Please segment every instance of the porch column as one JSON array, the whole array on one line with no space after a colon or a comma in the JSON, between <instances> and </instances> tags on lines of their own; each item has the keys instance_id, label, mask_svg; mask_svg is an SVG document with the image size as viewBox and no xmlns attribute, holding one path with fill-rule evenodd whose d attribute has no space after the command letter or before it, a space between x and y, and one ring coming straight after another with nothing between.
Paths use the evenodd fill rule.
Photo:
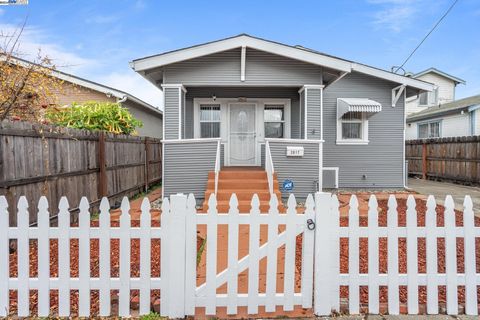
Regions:
<instances>
[{"instance_id":1,"label":"porch column","mask_svg":"<svg viewBox=\"0 0 480 320\"><path fill-rule=\"evenodd\" d=\"M301 138L311 140L323 140L323 85L304 85L299 91L300 96L301 120Z\"/></svg>"},{"instance_id":2,"label":"porch column","mask_svg":"<svg viewBox=\"0 0 480 320\"><path fill-rule=\"evenodd\" d=\"M185 96L186 90L182 84L164 84L162 87L164 91L164 97L163 134L163 140L170 140L183 139L185 134L185 123L184 119L185 113Z\"/></svg>"}]
</instances>

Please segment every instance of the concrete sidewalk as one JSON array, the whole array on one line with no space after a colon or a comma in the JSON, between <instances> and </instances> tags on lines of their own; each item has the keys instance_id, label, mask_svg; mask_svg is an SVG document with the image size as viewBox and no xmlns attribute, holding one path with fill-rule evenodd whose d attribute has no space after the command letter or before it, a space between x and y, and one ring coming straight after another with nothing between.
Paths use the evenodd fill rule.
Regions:
<instances>
[{"instance_id":1,"label":"concrete sidewalk","mask_svg":"<svg viewBox=\"0 0 480 320\"><path fill-rule=\"evenodd\" d=\"M454 198L455 205L456 210L463 210L463 203L465 195L470 195L473 201L474 211L477 215L480 214L480 188L476 187L467 186L445 182L440 182L413 178L409 178L407 187L421 194L428 195L434 195L437 203L443 205L446 195L450 195Z\"/></svg>"}]
</instances>

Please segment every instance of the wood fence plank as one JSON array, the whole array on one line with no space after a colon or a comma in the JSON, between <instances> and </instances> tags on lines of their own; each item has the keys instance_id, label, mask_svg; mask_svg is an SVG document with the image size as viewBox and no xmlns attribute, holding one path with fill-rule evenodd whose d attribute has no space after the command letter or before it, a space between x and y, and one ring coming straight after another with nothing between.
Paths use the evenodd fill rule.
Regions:
<instances>
[{"instance_id":1,"label":"wood fence plank","mask_svg":"<svg viewBox=\"0 0 480 320\"><path fill-rule=\"evenodd\" d=\"M215 195L212 193L209 198L208 203L208 208L207 212L208 216L207 229L206 268L206 287L207 301L205 311L206 315L216 315L216 294L217 288L216 284L217 266L217 217L218 213L217 208L217 203Z\"/></svg>"},{"instance_id":2,"label":"wood fence plank","mask_svg":"<svg viewBox=\"0 0 480 320\"><path fill-rule=\"evenodd\" d=\"M191 192L188 197L187 202L187 207L185 227L186 231L185 240L186 238L185 275L185 315L190 316L195 316L195 299L197 268L197 231L196 208L196 201L194 196ZM229 232L229 239L231 234Z\"/></svg>"},{"instance_id":3,"label":"wood fence plank","mask_svg":"<svg viewBox=\"0 0 480 320\"><path fill-rule=\"evenodd\" d=\"M379 251L378 228L378 204L375 196L371 194L368 205L369 209L368 214L368 271L369 275L368 294L368 310L370 314L379 314L379 281L378 277L379 271Z\"/></svg>"},{"instance_id":4,"label":"wood fence plank","mask_svg":"<svg viewBox=\"0 0 480 320\"><path fill-rule=\"evenodd\" d=\"M30 291L29 281L29 225L28 202L25 196L20 196L17 207L18 212L17 215L17 227L18 231L17 246L17 261L18 283L17 295L18 311L18 317L26 317L30 315L29 304L29 289Z\"/></svg>"},{"instance_id":5,"label":"wood fence plank","mask_svg":"<svg viewBox=\"0 0 480 320\"><path fill-rule=\"evenodd\" d=\"M161 244L161 248L160 248L162 256L170 256L169 238L170 234L170 217L171 219L170 205L168 197L164 197L162 204L161 227L162 233ZM169 276L168 259L160 259L161 283L161 299L160 312L161 316L167 317L169 313L169 294L168 296L169 288Z\"/></svg>"},{"instance_id":6,"label":"wood fence plank","mask_svg":"<svg viewBox=\"0 0 480 320\"><path fill-rule=\"evenodd\" d=\"M48 210L48 203L47 198L43 196L40 199L38 205L38 229L42 231L38 234L38 258L37 256L38 264L38 279L39 283L38 290L38 317L48 317L50 314L50 244L49 234L50 224L50 216Z\"/></svg>"},{"instance_id":7,"label":"wood fence plank","mask_svg":"<svg viewBox=\"0 0 480 320\"><path fill-rule=\"evenodd\" d=\"M477 296L476 266L476 256L475 233L474 227L475 225L475 220L473 209L473 204L470 196L466 196L464 200L463 223L464 227L464 250L465 258L464 256L465 279L465 313L468 315L478 315Z\"/></svg>"},{"instance_id":8,"label":"wood fence plank","mask_svg":"<svg viewBox=\"0 0 480 320\"><path fill-rule=\"evenodd\" d=\"M121 204L120 229L121 230L120 247L120 272L119 276L120 280L119 299L119 317L128 317L130 314L130 297L131 257L131 237L130 230L131 226L130 205L127 197L124 197ZM140 250L144 250L142 246Z\"/></svg>"},{"instance_id":9,"label":"wood fence plank","mask_svg":"<svg viewBox=\"0 0 480 320\"><path fill-rule=\"evenodd\" d=\"M331 207L330 211L332 215L331 218L334 221L329 225L331 225L331 229L330 233L332 246L330 254L330 258L332 262L332 274L330 282L331 284L331 301L332 309L338 312L340 311L340 258L339 260L340 252L340 239L339 234L340 222L339 201L337 196L333 194L331 202Z\"/></svg>"},{"instance_id":10,"label":"wood fence plank","mask_svg":"<svg viewBox=\"0 0 480 320\"><path fill-rule=\"evenodd\" d=\"M394 196L390 195L388 202L387 220L388 248L388 312L392 315L399 315L399 291L398 268L398 222L397 203Z\"/></svg>"},{"instance_id":11,"label":"wood fence plank","mask_svg":"<svg viewBox=\"0 0 480 320\"><path fill-rule=\"evenodd\" d=\"M290 194L287 204L287 211L286 234L285 252L284 287L284 311L289 311L293 310L294 285L295 277L295 260L296 238L296 209L297 203L293 194Z\"/></svg>"},{"instance_id":12,"label":"wood fence plank","mask_svg":"<svg viewBox=\"0 0 480 320\"><path fill-rule=\"evenodd\" d=\"M58 311L60 317L66 317L70 316L70 288L69 284L70 274L70 236L69 232L70 226L70 218L69 205L66 197L62 197L59 204L59 208L58 227L59 231L58 244L58 275L59 279L58 302Z\"/></svg>"},{"instance_id":13,"label":"wood fence plank","mask_svg":"<svg viewBox=\"0 0 480 320\"><path fill-rule=\"evenodd\" d=\"M0 317L6 317L9 313L9 287L8 283L9 275L9 220L8 204L7 200L5 196L0 196L0 283L5 285L0 286Z\"/></svg>"},{"instance_id":14,"label":"wood fence plank","mask_svg":"<svg viewBox=\"0 0 480 320\"><path fill-rule=\"evenodd\" d=\"M446 280L447 284L446 288L447 308L447 314L452 315L458 315L458 299L457 266L456 229L455 220L454 203L453 198L448 194L445 200L445 210L444 214L445 228L445 254Z\"/></svg>"},{"instance_id":15,"label":"wood fence plank","mask_svg":"<svg viewBox=\"0 0 480 320\"><path fill-rule=\"evenodd\" d=\"M90 316L90 219L89 204L86 197L82 197L79 207L80 210L79 215L79 260L78 264L79 270L79 287L78 291L79 295L79 307L78 311L80 317L86 317Z\"/></svg>"},{"instance_id":16,"label":"wood fence plank","mask_svg":"<svg viewBox=\"0 0 480 320\"><path fill-rule=\"evenodd\" d=\"M150 293L151 264L151 225L150 202L147 196L142 201L141 207L140 228L141 228L140 247L140 277L141 281L140 294L140 304L139 311L140 315L144 315L150 313L151 291ZM177 231L184 235L185 231L181 229ZM182 283L178 283L179 286L182 286Z\"/></svg>"},{"instance_id":17,"label":"wood fence plank","mask_svg":"<svg viewBox=\"0 0 480 320\"><path fill-rule=\"evenodd\" d=\"M407 265L408 281L407 279L408 300L407 304L408 310L408 314L414 315L418 314L419 309L418 294L418 261L417 220L416 203L413 195L409 195L407 201L407 206L406 219L407 235L406 239L407 243Z\"/></svg>"},{"instance_id":18,"label":"wood fence plank","mask_svg":"<svg viewBox=\"0 0 480 320\"><path fill-rule=\"evenodd\" d=\"M349 204L349 217L348 221L349 225L348 229L349 239L349 255L348 259L349 263L348 265L349 279L349 314L360 314L359 284L359 236L358 232L359 224L359 220L358 201L356 196L352 194Z\"/></svg>"},{"instance_id":19,"label":"wood fence plank","mask_svg":"<svg viewBox=\"0 0 480 320\"><path fill-rule=\"evenodd\" d=\"M99 245L99 259L100 257L99 270L100 285L99 296L99 302L100 306L99 311L99 315L103 317L110 316L111 310L110 287L110 276L111 272L110 259L110 252L111 248L110 243L110 206L107 198L103 197L100 206L100 211L99 224L100 228Z\"/></svg>"},{"instance_id":20,"label":"wood fence plank","mask_svg":"<svg viewBox=\"0 0 480 320\"><path fill-rule=\"evenodd\" d=\"M251 201L250 219L249 228L249 256L250 254L248 277L248 314L258 314L258 304L259 306L258 297L259 273L259 252L260 226L260 201L257 194L254 194Z\"/></svg>"},{"instance_id":21,"label":"wood fence plank","mask_svg":"<svg viewBox=\"0 0 480 320\"><path fill-rule=\"evenodd\" d=\"M435 231L437 222L436 221L436 203L434 197L430 195L427 200L427 208L425 224L426 226L426 251L427 273L427 314L438 314L438 290L437 267L437 239Z\"/></svg>"},{"instance_id":22,"label":"wood fence plank","mask_svg":"<svg viewBox=\"0 0 480 320\"><path fill-rule=\"evenodd\" d=\"M237 314L237 309L238 303L237 299L238 289L238 253L239 231L238 217L239 213L237 196L234 192L230 197L228 217L229 218L228 227L228 268L229 272L228 277L228 283L227 287L228 291L228 297L227 314L232 315ZM268 275L267 273L267 296L268 294ZM269 236L269 242L270 240L270 234Z\"/></svg>"},{"instance_id":23,"label":"wood fence plank","mask_svg":"<svg viewBox=\"0 0 480 320\"><path fill-rule=\"evenodd\" d=\"M307 229L306 227L303 235L302 252L302 259L301 282L302 306L304 308L312 308L313 285L314 279L313 275L314 257L314 245L315 231ZM308 221L310 220L315 221L315 203L312 195L309 194L306 199L303 225L308 227Z\"/></svg>"}]
</instances>

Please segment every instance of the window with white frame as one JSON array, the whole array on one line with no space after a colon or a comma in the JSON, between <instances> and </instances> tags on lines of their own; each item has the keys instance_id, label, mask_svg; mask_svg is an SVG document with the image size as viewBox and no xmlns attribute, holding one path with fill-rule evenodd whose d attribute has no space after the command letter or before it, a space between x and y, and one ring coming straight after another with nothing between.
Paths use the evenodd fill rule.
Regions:
<instances>
[{"instance_id":1,"label":"window with white frame","mask_svg":"<svg viewBox=\"0 0 480 320\"><path fill-rule=\"evenodd\" d=\"M264 130L265 138L285 138L284 130L285 132L285 110L284 105L265 105L264 110Z\"/></svg>"},{"instance_id":2,"label":"window with white frame","mask_svg":"<svg viewBox=\"0 0 480 320\"><path fill-rule=\"evenodd\" d=\"M435 122L423 123L418 125L418 137L419 139L430 138L437 138L441 136L440 127L440 121L433 121Z\"/></svg>"},{"instance_id":3,"label":"window with white frame","mask_svg":"<svg viewBox=\"0 0 480 320\"><path fill-rule=\"evenodd\" d=\"M211 104L207 105L200 105L200 138L216 138L220 137L220 127L221 123L220 108L219 104Z\"/></svg>"},{"instance_id":4,"label":"window with white frame","mask_svg":"<svg viewBox=\"0 0 480 320\"><path fill-rule=\"evenodd\" d=\"M337 131L337 143L368 143L368 122L364 112L347 112L338 120Z\"/></svg>"},{"instance_id":5,"label":"window with white frame","mask_svg":"<svg viewBox=\"0 0 480 320\"><path fill-rule=\"evenodd\" d=\"M437 105L438 103L438 88L435 88L434 91L430 92L423 92L419 94L419 105L422 106Z\"/></svg>"}]
</instances>

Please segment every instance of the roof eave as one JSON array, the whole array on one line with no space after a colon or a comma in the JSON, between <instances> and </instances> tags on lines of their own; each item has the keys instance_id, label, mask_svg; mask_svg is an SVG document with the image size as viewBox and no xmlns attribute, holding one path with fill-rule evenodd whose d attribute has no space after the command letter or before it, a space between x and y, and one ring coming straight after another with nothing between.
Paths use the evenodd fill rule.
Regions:
<instances>
[{"instance_id":1,"label":"roof eave","mask_svg":"<svg viewBox=\"0 0 480 320\"><path fill-rule=\"evenodd\" d=\"M147 79L145 71L171 64L220 52L239 48L243 46L302 61L313 64L319 65L346 73L350 73L355 71L391 81L400 84L426 91L433 91L434 85L427 82L399 75L383 70L316 52L275 42L246 35L241 35L235 37L229 38L169 52L162 54L134 60L129 63L132 69L139 73Z\"/></svg>"}]
</instances>

